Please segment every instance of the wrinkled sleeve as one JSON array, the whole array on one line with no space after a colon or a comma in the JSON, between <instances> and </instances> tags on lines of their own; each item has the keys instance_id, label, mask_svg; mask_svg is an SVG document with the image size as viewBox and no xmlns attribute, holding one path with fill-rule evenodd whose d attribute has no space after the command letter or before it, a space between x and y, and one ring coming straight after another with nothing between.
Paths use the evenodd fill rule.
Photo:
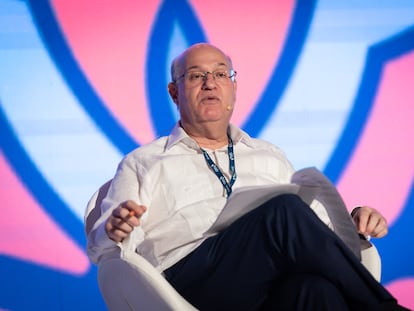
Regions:
<instances>
[{"instance_id":1,"label":"wrinkled sleeve","mask_svg":"<svg viewBox=\"0 0 414 311\"><path fill-rule=\"evenodd\" d=\"M87 253L91 261L98 264L104 254L111 252L119 248L126 247L126 246L111 240L106 233L105 228L105 224L114 209L121 203L127 200L133 200L140 205L138 175L136 162L133 157L129 155L122 160L112 181L107 194L103 200L100 207L101 215L95 223L87 237ZM130 237L127 247L130 248L135 248L143 240L144 234L141 227L135 227ZM144 214L141 221L144 222L146 218L146 214Z\"/></svg>"}]
</instances>

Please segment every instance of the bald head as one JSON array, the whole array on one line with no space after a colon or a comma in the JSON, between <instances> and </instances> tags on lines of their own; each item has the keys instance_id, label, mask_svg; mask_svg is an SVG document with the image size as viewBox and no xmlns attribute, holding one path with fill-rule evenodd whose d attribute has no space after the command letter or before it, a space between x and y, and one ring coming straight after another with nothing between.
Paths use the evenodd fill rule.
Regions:
<instances>
[{"instance_id":1,"label":"bald head","mask_svg":"<svg viewBox=\"0 0 414 311\"><path fill-rule=\"evenodd\" d=\"M186 68L186 59L193 54L197 53L201 50L211 50L222 54L226 62L226 66L230 69L233 69L232 63L230 57L221 50L213 45L206 43L198 43L191 46L178 56L174 59L171 65L171 80L176 82L177 77L184 73L188 68Z\"/></svg>"}]
</instances>

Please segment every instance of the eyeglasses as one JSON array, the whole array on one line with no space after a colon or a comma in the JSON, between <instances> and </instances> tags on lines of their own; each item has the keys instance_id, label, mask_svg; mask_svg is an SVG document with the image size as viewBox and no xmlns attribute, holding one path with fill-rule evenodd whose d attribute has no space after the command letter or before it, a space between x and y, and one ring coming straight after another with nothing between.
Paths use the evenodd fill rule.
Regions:
<instances>
[{"instance_id":1,"label":"eyeglasses","mask_svg":"<svg viewBox=\"0 0 414 311\"><path fill-rule=\"evenodd\" d=\"M202 83L206 81L209 73L210 74L211 74L216 83L223 84L224 84L230 81L234 82L237 72L233 70L228 71L224 70L217 70L212 72L208 71L200 72L202 71L192 71L186 72L180 76L175 79L174 82L177 82L179 79L184 78L187 83L191 85L197 85Z\"/></svg>"}]
</instances>

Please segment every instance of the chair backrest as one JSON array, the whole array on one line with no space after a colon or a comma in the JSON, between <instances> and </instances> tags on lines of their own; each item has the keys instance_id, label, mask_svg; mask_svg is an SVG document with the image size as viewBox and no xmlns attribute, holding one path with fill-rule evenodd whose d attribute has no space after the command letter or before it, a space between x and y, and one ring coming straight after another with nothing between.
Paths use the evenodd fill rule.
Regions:
<instances>
[{"instance_id":1,"label":"chair backrest","mask_svg":"<svg viewBox=\"0 0 414 311\"><path fill-rule=\"evenodd\" d=\"M100 206L107 193L112 181L113 180L109 180L98 189L92 196L87 204L84 218L85 232L87 236L97 220L101 215L101 211Z\"/></svg>"}]
</instances>

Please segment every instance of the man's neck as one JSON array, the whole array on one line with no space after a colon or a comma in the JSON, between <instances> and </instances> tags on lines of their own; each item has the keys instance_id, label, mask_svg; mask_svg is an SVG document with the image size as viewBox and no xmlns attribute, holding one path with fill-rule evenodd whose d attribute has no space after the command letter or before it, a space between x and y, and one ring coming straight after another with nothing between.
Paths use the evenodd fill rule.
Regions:
<instances>
[{"instance_id":1,"label":"man's neck","mask_svg":"<svg viewBox=\"0 0 414 311\"><path fill-rule=\"evenodd\" d=\"M219 127L217 125L208 127L195 128L190 126L188 126L181 124L181 126L191 138L193 138L201 148L206 148L214 150L222 147L228 144L228 138L227 133L228 125Z\"/></svg>"}]
</instances>

